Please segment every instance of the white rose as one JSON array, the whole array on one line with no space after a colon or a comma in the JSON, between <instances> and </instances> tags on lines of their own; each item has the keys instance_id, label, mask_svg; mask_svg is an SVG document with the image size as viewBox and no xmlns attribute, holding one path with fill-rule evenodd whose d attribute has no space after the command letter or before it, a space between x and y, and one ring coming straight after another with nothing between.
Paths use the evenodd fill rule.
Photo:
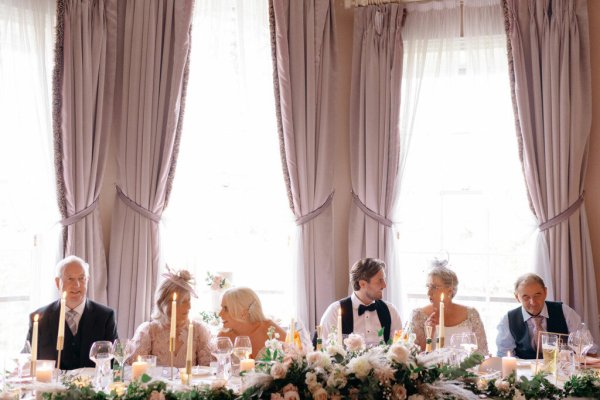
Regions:
<instances>
[{"instance_id":1,"label":"white rose","mask_svg":"<svg viewBox=\"0 0 600 400\"><path fill-rule=\"evenodd\" d=\"M484 379L479 379L477 382L477 388L482 391L487 389L488 385L488 381Z\"/></svg>"},{"instance_id":2,"label":"white rose","mask_svg":"<svg viewBox=\"0 0 600 400\"><path fill-rule=\"evenodd\" d=\"M345 345L347 350L351 352L355 352L366 349L364 338L360 335L352 333L351 333L343 341Z\"/></svg>"},{"instance_id":3,"label":"white rose","mask_svg":"<svg viewBox=\"0 0 600 400\"><path fill-rule=\"evenodd\" d=\"M399 364L407 364L410 354L408 349L402 344L397 343L390 346L387 355L388 359Z\"/></svg>"},{"instance_id":4,"label":"white rose","mask_svg":"<svg viewBox=\"0 0 600 400\"><path fill-rule=\"evenodd\" d=\"M510 389L510 385L508 381L502 380L496 380L495 383L496 388L501 391L504 392L508 392Z\"/></svg>"},{"instance_id":5,"label":"white rose","mask_svg":"<svg viewBox=\"0 0 600 400\"><path fill-rule=\"evenodd\" d=\"M310 390L312 391L318 384L317 377L316 373L312 372L307 372L306 375L305 382L309 389Z\"/></svg>"},{"instance_id":6,"label":"white rose","mask_svg":"<svg viewBox=\"0 0 600 400\"><path fill-rule=\"evenodd\" d=\"M329 355L331 356L335 356L337 354L341 354L339 355L344 356L347 354L341 345L333 344L331 345L327 346L326 350Z\"/></svg>"},{"instance_id":7,"label":"white rose","mask_svg":"<svg viewBox=\"0 0 600 400\"><path fill-rule=\"evenodd\" d=\"M349 371L353 373L360 379L364 379L370 372L372 368L371 364L367 358L360 356L362 357L357 357L353 359L348 363L348 367Z\"/></svg>"},{"instance_id":8,"label":"white rose","mask_svg":"<svg viewBox=\"0 0 600 400\"><path fill-rule=\"evenodd\" d=\"M515 392L514 397L513 395L513 400L526 400L526 397L524 395L520 390L516 389Z\"/></svg>"}]
</instances>

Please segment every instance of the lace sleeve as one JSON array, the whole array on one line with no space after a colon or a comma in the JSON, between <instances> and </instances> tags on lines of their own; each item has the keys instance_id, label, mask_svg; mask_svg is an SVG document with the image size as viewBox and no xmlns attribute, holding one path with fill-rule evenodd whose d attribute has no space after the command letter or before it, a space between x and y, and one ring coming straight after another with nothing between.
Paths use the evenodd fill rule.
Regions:
<instances>
[{"instance_id":1,"label":"lace sleeve","mask_svg":"<svg viewBox=\"0 0 600 400\"><path fill-rule=\"evenodd\" d=\"M194 322L194 326L196 355L196 365L208 366L211 361L211 335L209 329L203 324L198 322Z\"/></svg>"},{"instance_id":2,"label":"lace sleeve","mask_svg":"<svg viewBox=\"0 0 600 400\"><path fill-rule=\"evenodd\" d=\"M416 342L421 348L421 350L425 350L425 344L426 340L425 329L424 327L427 316L420 309L416 309L412 311L409 327L409 330L416 334Z\"/></svg>"},{"instance_id":3,"label":"lace sleeve","mask_svg":"<svg viewBox=\"0 0 600 400\"><path fill-rule=\"evenodd\" d=\"M474 308L468 308L468 317L469 323L471 327L472 332L476 335L478 346L478 350L481 354L485 355L489 355L486 333L478 311Z\"/></svg>"},{"instance_id":4,"label":"lace sleeve","mask_svg":"<svg viewBox=\"0 0 600 400\"><path fill-rule=\"evenodd\" d=\"M132 345L133 351L132 355L128 359L128 364L130 364L134 361L136 361L139 355L146 355L151 354L151 336L150 332L151 326L150 322L143 322L137 329L132 340Z\"/></svg>"}]
</instances>

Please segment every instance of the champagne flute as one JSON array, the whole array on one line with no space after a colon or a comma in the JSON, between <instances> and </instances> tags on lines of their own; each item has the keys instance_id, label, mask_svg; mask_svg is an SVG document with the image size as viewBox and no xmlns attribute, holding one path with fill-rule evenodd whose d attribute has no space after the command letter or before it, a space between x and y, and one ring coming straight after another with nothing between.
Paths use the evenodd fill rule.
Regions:
<instances>
[{"instance_id":1,"label":"champagne flute","mask_svg":"<svg viewBox=\"0 0 600 400\"><path fill-rule=\"evenodd\" d=\"M23 369L25 365L30 362L31 358L31 348L30 341L26 340L23 347L20 352L15 355L14 360L17 366L18 379L20 382L23 378Z\"/></svg>"},{"instance_id":2,"label":"champagne flute","mask_svg":"<svg viewBox=\"0 0 600 400\"><path fill-rule=\"evenodd\" d=\"M114 357L113 348L113 344L109 341L97 341L92 344L89 354L89 358L96 363L94 383L99 390L105 390L112 381L111 361Z\"/></svg>"},{"instance_id":3,"label":"champagne flute","mask_svg":"<svg viewBox=\"0 0 600 400\"><path fill-rule=\"evenodd\" d=\"M213 344L212 353L217 360L217 366L216 377L219 379L228 380L230 373L231 361L230 356L233 349L233 345L231 341L228 337L218 337L214 339Z\"/></svg>"},{"instance_id":4,"label":"champagne flute","mask_svg":"<svg viewBox=\"0 0 600 400\"><path fill-rule=\"evenodd\" d=\"M112 346L113 354L115 360L119 366L120 376L122 381L124 381L124 364L131 355L133 351L133 348L131 339L115 339Z\"/></svg>"}]
</instances>

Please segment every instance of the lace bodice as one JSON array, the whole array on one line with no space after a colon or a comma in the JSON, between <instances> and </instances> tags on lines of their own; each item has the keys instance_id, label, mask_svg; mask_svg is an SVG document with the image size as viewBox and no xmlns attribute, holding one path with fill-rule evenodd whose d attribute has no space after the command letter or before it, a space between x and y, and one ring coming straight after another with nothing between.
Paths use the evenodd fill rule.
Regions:
<instances>
[{"instance_id":1,"label":"lace bodice","mask_svg":"<svg viewBox=\"0 0 600 400\"><path fill-rule=\"evenodd\" d=\"M472 332L476 335L478 347L478 352L484 355L488 355L488 349L487 340L484 327L478 312L475 308L467 307L467 318L457 325L450 327L446 326L446 336L448 341L452 334L464 332ZM417 336L417 341L421 343L425 343L425 323L428 317L428 316L421 308L413 310L410 323L410 328Z\"/></svg>"},{"instance_id":2,"label":"lace bodice","mask_svg":"<svg viewBox=\"0 0 600 400\"><path fill-rule=\"evenodd\" d=\"M170 365L169 339L170 333L170 327L169 323L165 324L157 321L143 322L137 329L133 338L134 346L134 353L129 359L130 363L136 360L139 355L157 355L157 365ZM194 346L193 365L209 365L211 358L211 334L204 324L194 321ZM180 368L185 367L187 347L188 328L187 323L184 328L179 329L177 333L175 350L173 358L173 366Z\"/></svg>"}]
</instances>

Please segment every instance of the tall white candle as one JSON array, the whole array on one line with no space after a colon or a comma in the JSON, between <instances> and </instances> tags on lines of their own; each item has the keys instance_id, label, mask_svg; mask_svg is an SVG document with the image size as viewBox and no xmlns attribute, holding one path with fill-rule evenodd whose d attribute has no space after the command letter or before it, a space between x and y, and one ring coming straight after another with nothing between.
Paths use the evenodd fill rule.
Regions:
<instances>
[{"instance_id":1,"label":"tall white candle","mask_svg":"<svg viewBox=\"0 0 600 400\"><path fill-rule=\"evenodd\" d=\"M444 294L442 293L440 298L439 311L440 315L439 316L439 331L438 335L439 341L439 346L440 348L444 347L445 333L445 313Z\"/></svg>"},{"instance_id":2,"label":"tall white candle","mask_svg":"<svg viewBox=\"0 0 600 400\"><path fill-rule=\"evenodd\" d=\"M177 302L176 304L177 293L173 293L173 297L171 309L171 318L170 333L170 337L171 339L175 339L176 335L176 318Z\"/></svg>"},{"instance_id":3,"label":"tall white candle","mask_svg":"<svg viewBox=\"0 0 600 400\"><path fill-rule=\"evenodd\" d=\"M186 354L186 366L189 365L193 365L193 343L194 327L192 321L189 322L188 329L187 349Z\"/></svg>"},{"instance_id":4,"label":"tall white candle","mask_svg":"<svg viewBox=\"0 0 600 400\"><path fill-rule=\"evenodd\" d=\"M337 328L337 344L341 346L343 345L342 332L342 316L341 307L338 311Z\"/></svg>"},{"instance_id":5,"label":"tall white candle","mask_svg":"<svg viewBox=\"0 0 600 400\"><path fill-rule=\"evenodd\" d=\"M502 377L505 378L507 377L517 369L517 362L515 357L511 357L511 355L510 350L507 355L508 356L502 357Z\"/></svg>"},{"instance_id":6,"label":"tall white candle","mask_svg":"<svg viewBox=\"0 0 600 400\"><path fill-rule=\"evenodd\" d=\"M56 350L62 350L64 343L65 321L66 296L67 295L66 291L63 292L60 304L60 308L59 321L57 339L57 343Z\"/></svg>"},{"instance_id":7,"label":"tall white candle","mask_svg":"<svg viewBox=\"0 0 600 400\"><path fill-rule=\"evenodd\" d=\"M38 333L39 321L38 323L39 315L35 313L32 331L31 354L31 376L35 376L35 368L37 359L38 343Z\"/></svg>"}]
</instances>

